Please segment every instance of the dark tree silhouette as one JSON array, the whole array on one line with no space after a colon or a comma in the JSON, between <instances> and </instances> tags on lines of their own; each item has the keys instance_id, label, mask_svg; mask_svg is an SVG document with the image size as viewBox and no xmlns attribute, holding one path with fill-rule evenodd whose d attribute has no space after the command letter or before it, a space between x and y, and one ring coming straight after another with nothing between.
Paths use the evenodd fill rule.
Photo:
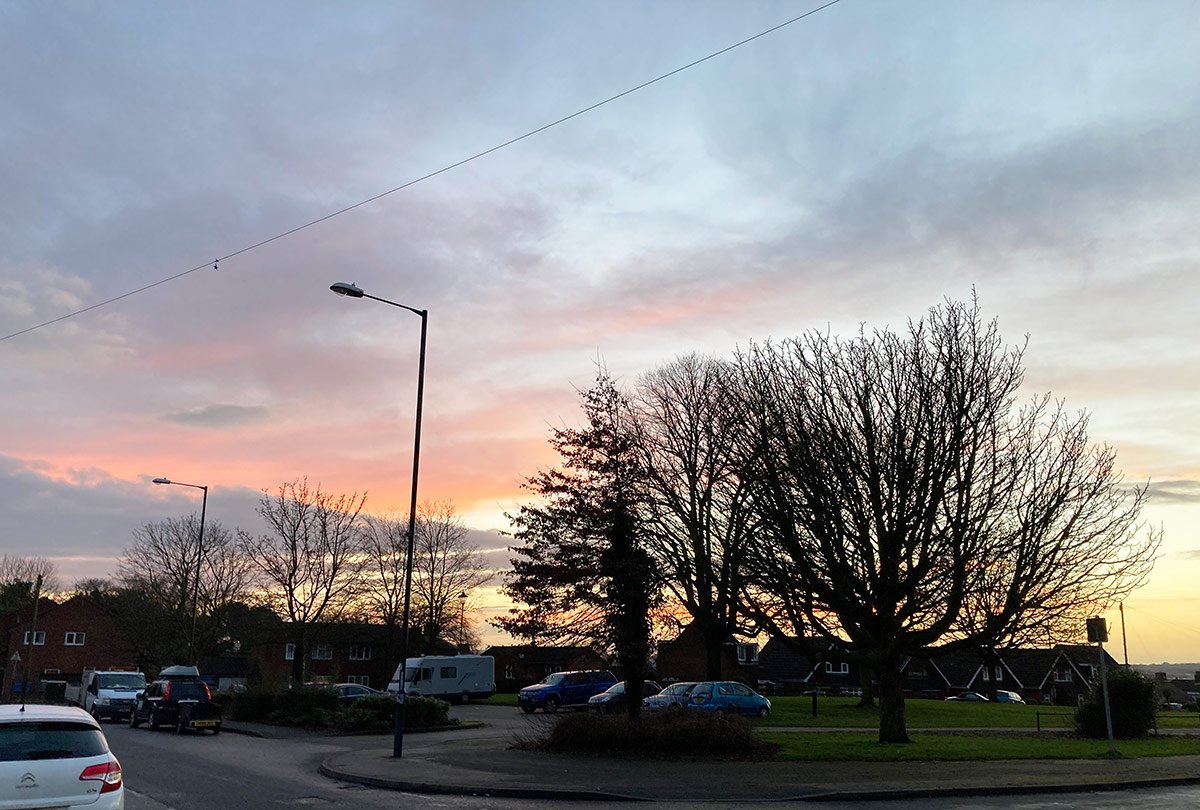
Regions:
<instances>
[{"instance_id":1,"label":"dark tree silhouette","mask_svg":"<svg viewBox=\"0 0 1200 810\"><path fill-rule=\"evenodd\" d=\"M508 616L493 623L514 635L535 632L546 641L582 641L613 651L626 682L628 710L633 717L640 713L643 681L649 665L650 611L658 596L650 559L643 546L639 515L639 456L631 429L628 404L602 369L594 387L579 395L587 423L580 429L555 428L549 441L562 458L561 467L538 473L524 484L539 499L509 516L518 545L513 547L512 572L506 577L505 592L519 604Z\"/></svg>"},{"instance_id":2,"label":"dark tree silhouette","mask_svg":"<svg viewBox=\"0 0 1200 810\"><path fill-rule=\"evenodd\" d=\"M1142 582L1157 554L1158 534L1142 532L1138 520L1146 488L1126 489L1115 469L1112 449L1088 445L1085 416L1071 417L1044 397L1018 409L1023 349L1003 345L995 322L982 323L977 304L950 303L932 310L900 335L884 329L844 341L823 333L751 348L740 360L749 418L741 439L745 455L754 459L753 484L764 529L750 556L756 614L777 637L797 637L813 651L832 645L845 658L872 668L880 684L880 742L907 742L901 669L904 656L996 647L1035 628L1068 621L1082 608L1097 609Z\"/></svg>"}]
</instances>

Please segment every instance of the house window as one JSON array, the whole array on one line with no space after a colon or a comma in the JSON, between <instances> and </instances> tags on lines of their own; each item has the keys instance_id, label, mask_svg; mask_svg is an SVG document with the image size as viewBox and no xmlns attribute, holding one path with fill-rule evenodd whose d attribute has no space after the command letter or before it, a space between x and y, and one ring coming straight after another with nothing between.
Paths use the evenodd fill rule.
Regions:
<instances>
[{"instance_id":1,"label":"house window","mask_svg":"<svg viewBox=\"0 0 1200 810\"><path fill-rule=\"evenodd\" d=\"M506 680L515 680L516 677L514 665L508 664L510 665L505 665L504 672L504 676Z\"/></svg>"},{"instance_id":2,"label":"house window","mask_svg":"<svg viewBox=\"0 0 1200 810\"><path fill-rule=\"evenodd\" d=\"M64 646L84 646L86 633L82 632L72 631L66 631L64 637Z\"/></svg>"},{"instance_id":3,"label":"house window","mask_svg":"<svg viewBox=\"0 0 1200 810\"><path fill-rule=\"evenodd\" d=\"M825 662L825 674L842 675L849 675L849 668L848 663L842 662Z\"/></svg>"},{"instance_id":4,"label":"house window","mask_svg":"<svg viewBox=\"0 0 1200 810\"><path fill-rule=\"evenodd\" d=\"M924 666L913 665L908 668L908 676L914 678L923 678L927 677L927 672Z\"/></svg>"},{"instance_id":5,"label":"house window","mask_svg":"<svg viewBox=\"0 0 1200 810\"><path fill-rule=\"evenodd\" d=\"M31 633L30 631L25 631L24 636L24 645L29 647L32 638L32 644L35 646L44 646L45 644L46 635L45 631L35 631Z\"/></svg>"},{"instance_id":6,"label":"house window","mask_svg":"<svg viewBox=\"0 0 1200 810\"><path fill-rule=\"evenodd\" d=\"M350 683L369 687L369 676L365 675L347 675L347 682Z\"/></svg>"},{"instance_id":7,"label":"house window","mask_svg":"<svg viewBox=\"0 0 1200 810\"><path fill-rule=\"evenodd\" d=\"M1069 667L1067 667L1055 670L1055 682L1072 682L1072 675Z\"/></svg>"},{"instance_id":8,"label":"house window","mask_svg":"<svg viewBox=\"0 0 1200 810\"><path fill-rule=\"evenodd\" d=\"M755 643L737 643L737 659L739 664L755 664L758 660L758 645Z\"/></svg>"},{"instance_id":9,"label":"house window","mask_svg":"<svg viewBox=\"0 0 1200 810\"><path fill-rule=\"evenodd\" d=\"M981 677L984 682L989 682L990 678L989 670L984 666L981 671Z\"/></svg>"},{"instance_id":10,"label":"house window","mask_svg":"<svg viewBox=\"0 0 1200 810\"><path fill-rule=\"evenodd\" d=\"M994 670L996 683L1001 683L1003 679L1003 666L997 665Z\"/></svg>"},{"instance_id":11,"label":"house window","mask_svg":"<svg viewBox=\"0 0 1200 810\"><path fill-rule=\"evenodd\" d=\"M367 661L371 660L371 649L369 645L351 645L349 649L349 660L354 661Z\"/></svg>"},{"instance_id":12,"label":"house window","mask_svg":"<svg viewBox=\"0 0 1200 810\"><path fill-rule=\"evenodd\" d=\"M318 644L313 646L311 654L312 660L332 660L333 656L333 647L329 644Z\"/></svg>"},{"instance_id":13,"label":"house window","mask_svg":"<svg viewBox=\"0 0 1200 810\"><path fill-rule=\"evenodd\" d=\"M284 660L295 660L295 643L286 643L284 653Z\"/></svg>"}]
</instances>

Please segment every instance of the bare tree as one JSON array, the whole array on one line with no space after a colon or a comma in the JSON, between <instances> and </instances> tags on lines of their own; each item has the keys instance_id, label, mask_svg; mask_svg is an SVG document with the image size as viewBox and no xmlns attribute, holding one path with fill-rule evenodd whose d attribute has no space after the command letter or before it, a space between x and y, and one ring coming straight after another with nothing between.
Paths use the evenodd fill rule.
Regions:
<instances>
[{"instance_id":1,"label":"bare tree","mask_svg":"<svg viewBox=\"0 0 1200 810\"><path fill-rule=\"evenodd\" d=\"M742 474L746 462L736 442L737 427L742 421L735 367L725 361L689 354L642 377L634 398L638 443L644 455L646 548L655 559L668 591L700 627L706 650L706 678L721 679L721 656L728 636L742 627L743 558L757 524L750 498L750 488Z\"/></svg>"},{"instance_id":2,"label":"bare tree","mask_svg":"<svg viewBox=\"0 0 1200 810\"><path fill-rule=\"evenodd\" d=\"M0 587L10 586L16 583L28 583L31 590L39 575L43 578L42 594L58 592L59 584L55 562L42 557L30 557L5 554L0 556Z\"/></svg>"},{"instance_id":3,"label":"bare tree","mask_svg":"<svg viewBox=\"0 0 1200 810\"><path fill-rule=\"evenodd\" d=\"M213 651L221 630L214 619L230 603L244 598L253 578L252 564L242 553L236 534L217 521L207 520L201 549L199 516L193 514L144 524L133 532L133 541L118 558L117 586L127 592L111 600L124 634L145 659L159 661L178 656L182 651L163 645L163 638L178 640L188 636L194 614L196 623L196 655ZM99 591L100 596L113 596L109 591Z\"/></svg>"},{"instance_id":4,"label":"bare tree","mask_svg":"<svg viewBox=\"0 0 1200 810\"><path fill-rule=\"evenodd\" d=\"M1014 402L1022 379L1022 349L1003 346L996 324L981 322L977 306L950 302L899 334L882 330L845 341L817 332L777 345L757 345L740 359L749 414L742 444L753 464L756 502L764 523L760 542L751 547L752 590L758 617L772 632L811 653L833 646L839 653L874 670L880 685L880 742L907 742L900 666L904 656L994 647L1034 624L1068 618L1073 607L1096 605L1127 591L1143 579L1157 554L1158 535L1143 532L1138 520L1146 490L1124 491L1110 449L1088 447L1085 416L1070 419L1041 400L1021 411Z\"/></svg>"},{"instance_id":5,"label":"bare tree","mask_svg":"<svg viewBox=\"0 0 1200 810\"><path fill-rule=\"evenodd\" d=\"M242 551L253 564L263 583L268 604L290 624L294 646L292 680L296 683L303 683L312 624L340 619L355 600L360 587L360 576L366 563L357 522L366 498L365 494L335 495L321 491L320 486L310 489L306 479L281 484L274 497L264 490L257 512L268 523L271 533L255 538L240 532Z\"/></svg>"},{"instance_id":6,"label":"bare tree","mask_svg":"<svg viewBox=\"0 0 1200 810\"><path fill-rule=\"evenodd\" d=\"M484 585L493 574L485 565L481 549L469 540L467 531L450 500L424 502L418 512L414 549L413 582L414 613L424 628L427 643L432 645L439 636L454 638L459 634L459 595Z\"/></svg>"},{"instance_id":7,"label":"bare tree","mask_svg":"<svg viewBox=\"0 0 1200 810\"><path fill-rule=\"evenodd\" d=\"M408 522L406 516L390 515L380 516L364 515L360 521L361 543L364 556L364 567L358 601L356 608L366 621L381 621L388 629L385 656L389 662L407 654L398 652L400 645L399 630L403 613Z\"/></svg>"}]
</instances>

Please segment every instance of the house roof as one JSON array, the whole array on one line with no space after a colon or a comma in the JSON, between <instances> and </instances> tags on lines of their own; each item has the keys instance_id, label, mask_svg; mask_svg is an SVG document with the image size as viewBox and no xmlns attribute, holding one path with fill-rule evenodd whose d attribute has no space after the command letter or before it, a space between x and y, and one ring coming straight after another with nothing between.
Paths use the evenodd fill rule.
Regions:
<instances>
[{"instance_id":1,"label":"house roof","mask_svg":"<svg viewBox=\"0 0 1200 810\"><path fill-rule=\"evenodd\" d=\"M563 664L583 657L600 659L600 657L592 648L585 646L551 646L529 645L494 645L487 648L482 654L496 656L507 656L517 658L522 661L534 664Z\"/></svg>"},{"instance_id":2,"label":"house roof","mask_svg":"<svg viewBox=\"0 0 1200 810\"><path fill-rule=\"evenodd\" d=\"M770 639L759 653L758 659L760 670L767 679L782 683L807 681L813 673L814 664L805 656L797 652L786 643L777 639Z\"/></svg>"}]
</instances>

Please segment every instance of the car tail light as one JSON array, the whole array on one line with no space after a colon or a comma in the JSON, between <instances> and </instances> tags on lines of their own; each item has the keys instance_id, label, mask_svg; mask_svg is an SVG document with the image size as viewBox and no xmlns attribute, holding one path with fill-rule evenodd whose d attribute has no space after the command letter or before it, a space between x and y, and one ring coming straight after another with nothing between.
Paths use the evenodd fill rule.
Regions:
<instances>
[{"instance_id":1,"label":"car tail light","mask_svg":"<svg viewBox=\"0 0 1200 810\"><path fill-rule=\"evenodd\" d=\"M165 685L163 695L163 700L165 701L170 699L170 695L172 686L172 682L168 681Z\"/></svg>"},{"instance_id":2,"label":"car tail light","mask_svg":"<svg viewBox=\"0 0 1200 810\"><path fill-rule=\"evenodd\" d=\"M201 681L206 697L207 701L211 702L211 692L209 687L207 683Z\"/></svg>"},{"instance_id":3,"label":"car tail light","mask_svg":"<svg viewBox=\"0 0 1200 810\"><path fill-rule=\"evenodd\" d=\"M79 781L96 781L101 782L100 793L103 794L113 792L121 788L122 784L122 769L120 763L113 757L109 762L89 766L83 770L79 777Z\"/></svg>"}]
</instances>

